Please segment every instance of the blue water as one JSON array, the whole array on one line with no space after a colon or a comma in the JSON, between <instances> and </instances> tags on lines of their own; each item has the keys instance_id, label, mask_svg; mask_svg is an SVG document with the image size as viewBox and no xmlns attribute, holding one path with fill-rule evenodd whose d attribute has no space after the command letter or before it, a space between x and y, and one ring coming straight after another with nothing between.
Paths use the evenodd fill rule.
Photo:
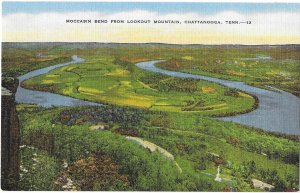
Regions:
<instances>
[{"instance_id":1,"label":"blue water","mask_svg":"<svg viewBox=\"0 0 300 193\"><path fill-rule=\"evenodd\" d=\"M136 66L142 69L171 76L183 78L189 78L205 80L223 85L232 88L236 88L248 93L252 94L258 97L259 103L259 107L254 111L240 115L221 118L217 119L224 121L229 121L270 131L289 134L299 135L300 121L300 99L289 93L273 88L276 91L271 91L262 89L247 85L245 83L236 81L225 80L204 76L172 71L164 70L157 67L154 65L160 61L152 61L137 63ZM23 103L36 104L43 107L62 106L98 106L102 104L82 100L47 92L37 91L26 89L21 87L21 82L30 78L44 74L45 74L57 68L73 64L79 64L85 61L85 60L76 56L72 56L73 61L44 68L30 72L18 78L20 82L16 94L16 99L17 103Z\"/></svg>"},{"instance_id":2,"label":"blue water","mask_svg":"<svg viewBox=\"0 0 300 193\"><path fill-rule=\"evenodd\" d=\"M226 80L204 76L166 70L159 68L154 65L161 61L159 60L155 61L142 62L135 65L142 69L151 71L171 76L183 78L190 78L209 81L223 85L232 88L236 88L253 95L257 96L259 101L259 107L255 110L251 112L240 115L228 117L220 118L217 119L224 121L229 121L245 125L270 131L288 134L299 135L300 127L300 99L292 94L273 88L276 91L271 91L262 89L247 85L243 82Z\"/></svg>"},{"instance_id":3,"label":"blue water","mask_svg":"<svg viewBox=\"0 0 300 193\"><path fill-rule=\"evenodd\" d=\"M19 85L17 89L16 96L16 102L18 103L22 103L35 104L39 106L45 107L62 106L97 106L101 104L86 101L65 96L57 94L47 92L37 91L26 89L21 87L21 82L30 78L44 74L45 74L57 68L73 64L79 64L85 61L85 60L76 56L72 56L73 61L61 64L59 64L44 68L32 71L22 76L18 77L19 81Z\"/></svg>"}]
</instances>

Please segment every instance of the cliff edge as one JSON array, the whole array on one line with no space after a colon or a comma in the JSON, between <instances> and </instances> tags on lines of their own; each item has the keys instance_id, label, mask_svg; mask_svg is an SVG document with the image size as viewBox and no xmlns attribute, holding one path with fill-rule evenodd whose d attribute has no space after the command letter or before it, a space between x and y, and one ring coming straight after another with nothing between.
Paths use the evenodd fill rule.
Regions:
<instances>
[{"instance_id":1,"label":"cliff edge","mask_svg":"<svg viewBox=\"0 0 300 193\"><path fill-rule=\"evenodd\" d=\"M17 190L20 170L20 154L19 150L20 142L20 136L19 121L18 116L16 111L15 96L19 81L13 78L2 78L1 97L2 106L1 109L1 186L2 190Z\"/></svg>"}]
</instances>

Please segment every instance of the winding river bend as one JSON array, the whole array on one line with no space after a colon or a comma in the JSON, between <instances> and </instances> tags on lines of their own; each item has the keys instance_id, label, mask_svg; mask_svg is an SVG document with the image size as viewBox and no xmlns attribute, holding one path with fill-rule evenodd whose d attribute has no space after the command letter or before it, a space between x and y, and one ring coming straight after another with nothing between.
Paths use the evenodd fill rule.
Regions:
<instances>
[{"instance_id":1,"label":"winding river bend","mask_svg":"<svg viewBox=\"0 0 300 193\"><path fill-rule=\"evenodd\" d=\"M92 106L99 105L101 104L86 101L69 97L61 95L48 92L36 91L28 89L21 87L21 83L25 80L29 79L33 77L48 73L49 72L54 69L73 64L78 64L84 62L85 60L76 56L72 56L73 61L61 64L59 64L44 68L32 71L24 75L18 77L19 81L19 83L16 94L16 102L19 103L38 104L36 105L44 107L61 106Z\"/></svg>"},{"instance_id":2,"label":"winding river bend","mask_svg":"<svg viewBox=\"0 0 300 193\"><path fill-rule=\"evenodd\" d=\"M171 76L183 78L190 78L202 80L205 80L223 85L232 88L236 88L257 96L259 100L259 107L252 112L230 117L218 118L220 120L225 121L229 121L270 131L288 134L299 135L300 121L300 99L289 93L276 89L277 92L262 89L250 86L242 82L225 80L204 76L172 71L161 69L155 66L160 60L155 61L141 62L136 64L136 66L142 69ZM72 56L73 61L44 68L30 72L22 76L18 77L20 83L19 84L16 95L16 101L19 103L23 103L36 104L43 107L62 106L99 106L99 103L90 102L61 95L47 92L37 91L26 89L21 87L21 84L24 80L47 73L54 69L73 64L78 64L84 62L85 60L76 56Z\"/></svg>"},{"instance_id":3,"label":"winding river bend","mask_svg":"<svg viewBox=\"0 0 300 193\"><path fill-rule=\"evenodd\" d=\"M270 131L282 133L295 135L299 135L300 125L300 99L292 94L277 89L273 89L276 91L271 91L262 89L247 85L243 82L226 80L204 76L166 70L157 67L154 65L162 60L153 61L143 62L136 64L136 66L142 69L175 77L186 78L191 78L195 79L204 80L216 83L232 88L236 88L248 93L252 94L258 97L259 103L259 107L255 110L241 115L219 118L217 119L224 121L229 121Z\"/></svg>"}]
</instances>

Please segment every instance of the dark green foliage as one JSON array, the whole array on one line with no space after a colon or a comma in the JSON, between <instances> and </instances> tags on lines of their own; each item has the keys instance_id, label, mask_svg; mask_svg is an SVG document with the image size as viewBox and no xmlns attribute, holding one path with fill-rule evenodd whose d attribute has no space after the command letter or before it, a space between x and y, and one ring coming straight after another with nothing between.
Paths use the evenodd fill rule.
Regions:
<instances>
[{"instance_id":1,"label":"dark green foliage","mask_svg":"<svg viewBox=\"0 0 300 193\"><path fill-rule=\"evenodd\" d=\"M225 124L222 122L216 121L206 117L201 117L196 114L189 114L189 116L182 117L182 114L172 113L172 121L174 122L171 127L183 128L185 130L190 130L194 127L197 132L215 136L215 137L226 140L229 143L240 148L242 148L250 152L255 152L261 154L265 154L271 159L278 159L290 164L299 164L299 149L297 144L296 146L297 137L276 134L261 130L256 130L256 132L253 132L254 128L250 128L243 126L237 126L236 124L230 123ZM235 141L234 143L230 142L230 138Z\"/></svg>"},{"instance_id":2,"label":"dark green foliage","mask_svg":"<svg viewBox=\"0 0 300 193\"><path fill-rule=\"evenodd\" d=\"M54 184L55 176L57 175L59 167L54 158L49 156L46 152L37 149L30 146L23 145L21 148L21 160L20 173L19 190L32 191L39 191L46 190L51 191L56 190Z\"/></svg>"},{"instance_id":3,"label":"dark green foliage","mask_svg":"<svg viewBox=\"0 0 300 193\"><path fill-rule=\"evenodd\" d=\"M123 137L112 133L108 131L92 131L83 125L84 126L65 126L54 120L51 122L52 118L60 114L61 110L42 110L41 112L32 114L29 112L22 115L22 119L23 123L26 123L23 128L23 142L28 143L32 137L42 133L52 133L55 140L55 149L52 156L59 160L65 160L69 163L75 162L77 160L86 158L95 152L100 151L110 156L120 166L119 170L121 174L128 175L129 185L130 185L129 189L136 190L162 190L176 190L181 185L176 183L176 179L178 179L178 172L173 162L167 160L158 153L151 153L139 146L127 140ZM35 138L35 142L30 144L40 148L45 146L44 138ZM202 189L193 189L196 190L209 190L208 186L203 186ZM192 188L182 185L182 190L186 190Z\"/></svg>"},{"instance_id":4,"label":"dark green foliage","mask_svg":"<svg viewBox=\"0 0 300 193\"><path fill-rule=\"evenodd\" d=\"M22 177L20 183L21 190L55 190L54 180L62 170L61 164L65 159L71 165L80 160L85 160L101 151L110 158L109 162L118 164L118 173L123 176L128 176L128 184L118 183L108 183L104 187L100 180L87 185L85 190L104 190L175 191L224 191L229 187L236 191L253 191L250 179L255 178L274 185L276 191L299 190L299 152L298 136L289 136L272 133L231 123L225 123L191 112L173 113L163 112L149 112L145 110L113 106L92 108L55 108L46 110L42 108L26 107L19 111L22 125L22 143L35 147L22 154L23 165L29 168L33 168L35 151L40 162L35 164L36 170L32 170ZM297 49L290 47L268 48L230 47L226 48L221 46L202 47L127 45L109 47L82 49L82 45L72 45L43 47L45 53L56 56L47 60L35 57L36 51L43 48L22 49L5 47L3 55L3 72L7 75L17 76L34 69L69 60L69 56L76 54L80 56L100 57L105 56L131 73L135 72L133 79L142 81L155 90L167 92L185 92L192 96L198 93L196 81L188 79L175 79L163 75L148 73L142 73L134 66L135 62L156 59L163 59L167 61L158 65L177 70L228 79L243 81L256 86L272 85L296 93L299 89L299 82L296 78L299 74L295 67L299 64L299 55ZM179 172L173 161L167 160L158 152L152 153L122 136L131 134L138 136L158 145L173 154L177 163L182 169L182 173ZM214 93L208 93L206 99L197 98L186 100L186 111L205 107L205 103L213 100ZM239 58L254 57L259 53L263 53L275 59L271 61L261 61L256 64L251 61L242 62ZM223 160L221 166L221 174L230 180L219 183L214 181L216 172L215 161L219 157ZM100 122L109 125L118 126L110 131L90 131L89 126ZM239 100L238 91L233 89L219 91L225 98ZM283 75L265 74L272 71L287 71L290 79ZM223 115L233 115L237 112L231 112ZM255 105L251 110L255 109L258 104L257 99ZM236 74L228 74L228 72L239 72ZM76 171L83 172L78 167Z\"/></svg>"},{"instance_id":5,"label":"dark green foliage","mask_svg":"<svg viewBox=\"0 0 300 193\"><path fill-rule=\"evenodd\" d=\"M293 175L288 179L282 175L282 171L278 168L272 169L268 167L268 159L281 159L281 155L291 155L293 151L297 156L297 148L292 145L292 141L288 142L284 139L274 137L260 134L233 126L234 125L227 122L228 128L224 128L217 122L207 118L199 117L196 120L192 115L185 116L181 114L174 123L174 114L154 112L151 113L143 112L137 125L130 128L138 132L140 137L144 138L162 147L177 157L181 159L187 160L187 162L177 162L183 169L183 173L179 174L173 162L167 160L158 153L150 153L119 135L116 135L109 131L91 131L86 124L90 124L89 121L83 122L80 126L76 125L67 126L60 123L61 120L56 118L63 112L69 114L76 114L79 112L91 112L96 111L102 108L86 108L53 109L47 110L39 109L40 112L33 110L27 112L23 110L22 115L22 120L25 124L23 128L23 142L45 150L49 149L53 144L47 142L46 138L55 139L53 157L59 160L66 160L70 163L75 162L80 159L85 159L97 151L101 151L108 155L120 166L119 171L121 175L128 175L129 186L125 189L132 190L188 190L193 191L216 190L221 191L225 188L224 184L218 184L214 183L213 178L206 177L200 172L210 170L215 159L207 152L214 152L220 155L224 160L224 166L230 170L235 179L231 186L238 190L250 190L250 179L254 177L269 183L278 184L281 188L297 188L297 177ZM273 152L278 152L279 158L267 157L261 155L259 160L264 161L263 166L255 161L256 160L244 162L236 160L250 159L248 156L257 156L262 152L266 152L267 149ZM259 150L258 154L254 153L250 154L245 158L235 156L235 151L240 151L239 148L244 149L250 152L255 152ZM281 172L276 174L274 178L265 177L273 170ZM279 148L277 144L283 144L290 152ZM130 114L136 111L130 108L126 108L125 112ZM164 116L169 120L165 125L163 120ZM29 143L33 135L35 139L34 142ZM247 141L251 142L252 146L246 145ZM117 190L122 190L122 186L118 186ZM183 126L183 125L188 126L188 131ZM266 146L260 146L269 143L271 144ZM175 128L172 124L177 123ZM114 107L110 107L112 112ZM156 128L152 124L157 124ZM229 143L230 141L239 143ZM220 149L216 152L215 148ZM244 135L248 137L240 137ZM246 151L243 151L245 156Z\"/></svg>"},{"instance_id":6,"label":"dark green foliage","mask_svg":"<svg viewBox=\"0 0 300 193\"><path fill-rule=\"evenodd\" d=\"M101 122L109 123L112 122L118 123L122 125L122 127L134 126L138 125L142 117L144 110L140 109L134 109L127 107L122 107L105 105L105 106L89 108L75 109L71 109L62 111L59 116L58 119L61 123L71 126L69 125L81 124L87 122L94 124Z\"/></svg>"},{"instance_id":7,"label":"dark green foliage","mask_svg":"<svg viewBox=\"0 0 300 193\"><path fill-rule=\"evenodd\" d=\"M238 97L239 95L239 93L237 89L233 89L231 88L226 90L225 89L224 95L227 96Z\"/></svg>"},{"instance_id":8,"label":"dark green foliage","mask_svg":"<svg viewBox=\"0 0 300 193\"><path fill-rule=\"evenodd\" d=\"M158 74L154 74L152 75L144 76L140 78L141 81L153 88L163 92L174 91L181 92L185 92L192 93L198 90L197 85L197 80L191 79L186 79L170 77L165 75Z\"/></svg>"}]
</instances>

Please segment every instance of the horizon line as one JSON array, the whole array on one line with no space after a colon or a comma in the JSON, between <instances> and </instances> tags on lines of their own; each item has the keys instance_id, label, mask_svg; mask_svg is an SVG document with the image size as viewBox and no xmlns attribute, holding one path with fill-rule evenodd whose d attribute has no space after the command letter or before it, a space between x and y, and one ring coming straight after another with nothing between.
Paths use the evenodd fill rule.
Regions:
<instances>
[{"instance_id":1,"label":"horizon line","mask_svg":"<svg viewBox=\"0 0 300 193\"><path fill-rule=\"evenodd\" d=\"M187 44L168 43L156 42L141 42L137 43L119 42L84 42L71 42L73 41L67 42L60 41L54 42L19 42L3 42L2 40L2 43L90 43L107 44L157 44L174 45L208 45L212 46L225 45L233 45L250 46L271 46L288 45L300 45L300 43L292 43L274 44L207 44L203 43Z\"/></svg>"}]
</instances>

